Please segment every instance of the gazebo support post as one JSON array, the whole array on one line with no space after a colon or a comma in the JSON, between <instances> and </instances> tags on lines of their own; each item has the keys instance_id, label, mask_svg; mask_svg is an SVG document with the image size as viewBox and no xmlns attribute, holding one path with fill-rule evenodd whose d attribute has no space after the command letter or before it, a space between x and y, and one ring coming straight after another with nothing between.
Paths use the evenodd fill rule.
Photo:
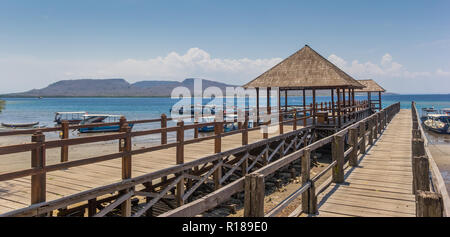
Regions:
<instances>
[{"instance_id":1,"label":"gazebo support post","mask_svg":"<svg viewBox=\"0 0 450 237\"><path fill-rule=\"evenodd\" d=\"M313 113L312 111L313 119L313 124L316 125L316 90L314 89L312 89L313 103Z\"/></svg>"},{"instance_id":2,"label":"gazebo support post","mask_svg":"<svg viewBox=\"0 0 450 237\"><path fill-rule=\"evenodd\" d=\"M288 91L289 90L285 89L285 112L287 112L288 104Z\"/></svg>"},{"instance_id":3,"label":"gazebo support post","mask_svg":"<svg viewBox=\"0 0 450 237\"><path fill-rule=\"evenodd\" d=\"M382 109L381 96L381 92L378 92L379 96L379 102L378 100L379 104L379 111L383 110Z\"/></svg>"},{"instance_id":4,"label":"gazebo support post","mask_svg":"<svg viewBox=\"0 0 450 237\"><path fill-rule=\"evenodd\" d=\"M340 92L340 88L338 88L336 89L337 95L337 105L338 105L337 107L338 111L337 109L338 123L338 128L340 128L342 124L341 117L341 101Z\"/></svg>"},{"instance_id":5,"label":"gazebo support post","mask_svg":"<svg viewBox=\"0 0 450 237\"><path fill-rule=\"evenodd\" d=\"M346 121L346 97L345 88L342 88L342 101L343 105L342 108L343 112L342 110L343 114L343 122L345 125Z\"/></svg>"},{"instance_id":6,"label":"gazebo support post","mask_svg":"<svg viewBox=\"0 0 450 237\"><path fill-rule=\"evenodd\" d=\"M257 109L256 107L257 113L256 111L257 115L257 119L256 123L258 127L259 125L259 118L260 114L259 103L259 87L256 87L256 105Z\"/></svg>"},{"instance_id":7,"label":"gazebo support post","mask_svg":"<svg viewBox=\"0 0 450 237\"><path fill-rule=\"evenodd\" d=\"M331 106L332 112L333 124L336 125L335 110L334 94L334 90L332 88L331 91Z\"/></svg>"}]
</instances>

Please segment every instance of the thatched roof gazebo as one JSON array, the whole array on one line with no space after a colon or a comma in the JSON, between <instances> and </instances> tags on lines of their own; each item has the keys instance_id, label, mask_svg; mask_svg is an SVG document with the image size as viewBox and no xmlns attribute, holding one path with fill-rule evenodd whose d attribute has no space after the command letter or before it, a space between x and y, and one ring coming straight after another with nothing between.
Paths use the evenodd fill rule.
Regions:
<instances>
[{"instance_id":1,"label":"thatched roof gazebo","mask_svg":"<svg viewBox=\"0 0 450 237\"><path fill-rule=\"evenodd\" d=\"M382 93L386 91L386 90L373 80L371 79L366 79L362 80L358 80L358 82L365 86L364 88L355 90L355 93L363 93L367 92L368 100L371 107L371 108L380 110L382 109L381 94ZM378 93L378 100L373 100L371 94L374 92Z\"/></svg>"},{"instance_id":2,"label":"thatched roof gazebo","mask_svg":"<svg viewBox=\"0 0 450 237\"><path fill-rule=\"evenodd\" d=\"M331 102L329 108L325 111L328 118L328 110L330 110L335 125L341 128L341 115L343 115L344 123L351 118L344 116L355 108L350 108L355 105L354 90L364 88L364 86L307 45L253 80L243 86L246 88L256 88L257 96L257 114L259 114L259 88L267 88L267 95L270 95L270 90L275 87L279 89L278 98L278 106L281 111L280 97L281 91L285 91L285 111L287 111L288 104L287 99L288 95L287 90L299 90L303 91L303 109L306 110L306 90L312 91L312 101L311 114L313 117L313 124L316 124L315 118L318 111L316 100L316 90L331 90ZM337 97L337 105L334 101L334 94L335 90ZM267 96L267 104L270 109L270 98ZM338 122L336 125L335 116L336 111ZM348 97L346 101L346 89L348 92Z\"/></svg>"}]
</instances>

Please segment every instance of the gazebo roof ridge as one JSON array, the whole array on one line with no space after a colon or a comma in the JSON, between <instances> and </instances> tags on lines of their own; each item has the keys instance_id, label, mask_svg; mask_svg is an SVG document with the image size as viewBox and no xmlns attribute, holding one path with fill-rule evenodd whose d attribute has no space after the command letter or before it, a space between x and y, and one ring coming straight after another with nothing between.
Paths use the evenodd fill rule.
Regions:
<instances>
[{"instance_id":1,"label":"gazebo roof ridge","mask_svg":"<svg viewBox=\"0 0 450 237\"><path fill-rule=\"evenodd\" d=\"M383 92L387 91L372 79L362 79L357 81L366 87L362 88L363 89L355 89L355 93L368 92Z\"/></svg>"},{"instance_id":2,"label":"gazebo roof ridge","mask_svg":"<svg viewBox=\"0 0 450 237\"><path fill-rule=\"evenodd\" d=\"M364 86L321 55L312 49L309 45L305 45L304 47L288 57L259 76L243 86L246 87L269 87L292 88L319 88L363 88Z\"/></svg>"}]
</instances>

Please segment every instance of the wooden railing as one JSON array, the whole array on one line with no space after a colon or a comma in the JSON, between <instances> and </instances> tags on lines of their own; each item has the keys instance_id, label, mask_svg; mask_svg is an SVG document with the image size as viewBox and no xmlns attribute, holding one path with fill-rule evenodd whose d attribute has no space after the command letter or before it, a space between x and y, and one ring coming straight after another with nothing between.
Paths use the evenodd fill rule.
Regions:
<instances>
[{"instance_id":1,"label":"wooden railing","mask_svg":"<svg viewBox=\"0 0 450 237\"><path fill-rule=\"evenodd\" d=\"M297 216L302 212L313 214L317 212L317 196L327 188L332 182L339 183L344 182L344 165L348 160L349 166L356 166L358 155L365 153L367 146L373 145L375 141L395 115L400 111L400 103L396 103L330 136L317 141L279 159L209 194L192 202L160 215L160 217L178 217L193 216L215 207L221 203L227 200L233 195L240 192L245 191L244 210L244 216L252 216L256 217L267 216L274 216L278 214L294 200L302 194L302 205L292 212L289 216ZM301 161L302 173L302 186L266 214L264 212L264 178L282 169L288 165L299 160ZM311 152L316 150L332 142L332 163L314 177L310 178L310 156ZM325 175L328 171L332 171L332 177L325 181L321 186L316 189L316 182ZM348 148L345 150L346 144Z\"/></svg>"},{"instance_id":2,"label":"wooden railing","mask_svg":"<svg viewBox=\"0 0 450 237\"><path fill-rule=\"evenodd\" d=\"M412 102L411 107L413 128L412 126L412 156L413 178L413 192L416 196L416 215L420 217L435 217L450 216L450 199L447 191L446 186L438 167L434 160L432 155L428 147L428 140L421 123L420 117L417 110L415 102Z\"/></svg>"}]
</instances>

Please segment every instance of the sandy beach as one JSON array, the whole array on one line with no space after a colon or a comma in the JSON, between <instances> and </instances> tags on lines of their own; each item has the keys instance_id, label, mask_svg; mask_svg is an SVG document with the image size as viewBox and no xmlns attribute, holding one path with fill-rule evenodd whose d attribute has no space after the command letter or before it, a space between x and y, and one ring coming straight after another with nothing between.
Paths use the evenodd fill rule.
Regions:
<instances>
[{"instance_id":1,"label":"sandy beach","mask_svg":"<svg viewBox=\"0 0 450 237\"><path fill-rule=\"evenodd\" d=\"M430 143L429 145L430 151L432 154L433 158L438 166L439 169L446 184L447 189L450 193L450 135L438 134L430 132L426 132Z\"/></svg>"},{"instance_id":2,"label":"sandy beach","mask_svg":"<svg viewBox=\"0 0 450 237\"><path fill-rule=\"evenodd\" d=\"M69 161L84 159L92 157L110 154L118 152L118 140L112 141L92 143L79 145L69 146ZM0 173L3 173L21 170L30 168L31 162L31 156L30 152L23 152L21 153L17 153L5 155L0 155ZM146 137L133 138L132 145L133 143L133 149L137 149L152 146L158 145L160 141L158 136L144 136ZM0 146L5 146L9 145L22 144L31 142L31 135L17 135L15 136L10 136L0 137ZM49 165L60 163L61 148L46 149L46 164ZM47 140L58 140L58 134L53 132L45 133ZM89 134L77 135L75 132L71 134L70 138L88 136L103 135L101 134ZM168 140L169 142L173 141L173 137L169 135Z\"/></svg>"}]
</instances>

